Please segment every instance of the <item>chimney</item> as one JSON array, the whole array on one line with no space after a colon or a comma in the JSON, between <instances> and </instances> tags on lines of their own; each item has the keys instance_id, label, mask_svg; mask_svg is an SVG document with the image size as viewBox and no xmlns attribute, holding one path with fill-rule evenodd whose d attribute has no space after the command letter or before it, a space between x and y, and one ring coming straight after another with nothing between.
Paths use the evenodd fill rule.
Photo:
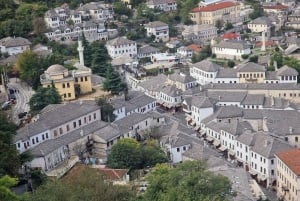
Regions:
<instances>
[{"instance_id":1,"label":"chimney","mask_svg":"<svg viewBox=\"0 0 300 201\"><path fill-rule=\"evenodd\" d=\"M218 96L219 103L221 100L221 96Z\"/></svg>"},{"instance_id":2,"label":"chimney","mask_svg":"<svg viewBox=\"0 0 300 201\"><path fill-rule=\"evenodd\" d=\"M291 125L289 128L289 133L292 134L293 134L293 127Z\"/></svg>"}]
</instances>

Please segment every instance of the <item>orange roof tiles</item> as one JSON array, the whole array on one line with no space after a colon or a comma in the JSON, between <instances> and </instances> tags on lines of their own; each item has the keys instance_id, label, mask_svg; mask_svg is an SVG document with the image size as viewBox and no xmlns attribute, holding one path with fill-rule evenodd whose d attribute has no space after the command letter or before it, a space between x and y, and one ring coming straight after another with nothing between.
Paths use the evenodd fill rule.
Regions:
<instances>
[{"instance_id":1,"label":"orange roof tiles","mask_svg":"<svg viewBox=\"0 0 300 201\"><path fill-rule=\"evenodd\" d=\"M240 37L240 35L235 33L226 33L221 37L224 39L236 39Z\"/></svg>"},{"instance_id":2,"label":"orange roof tiles","mask_svg":"<svg viewBox=\"0 0 300 201\"><path fill-rule=\"evenodd\" d=\"M186 47L192 50L197 53L199 53L202 49L203 48L199 45L195 44L192 44Z\"/></svg>"},{"instance_id":3,"label":"orange roof tiles","mask_svg":"<svg viewBox=\"0 0 300 201\"><path fill-rule=\"evenodd\" d=\"M275 46L276 45L274 41L270 40L269 41L265 41L265 46L268 47ZM255 46L257 47L261 47L262 45L262 41L257 41L259 42L256 42Z\"/></svg>"},{"instance_id":4,"label":"orange roof tiles","mask_svg":"<svg viewBox=\"0 0 300 201\"><path fill-rule=\"evenodd\" d=\"M264 9L268 9L279 10L286 10L290 7L282 5L275 5L273 6L263 6Z\"/></svg>"},{"instance_id":5,"label":"orange roof tiles","mask_svg":"<svg viewBox=\"0 0 300 201\"><path fill-rule=\"evenodd\" d=\"M209 12L218 10L239 5L239 3L233 2L222 2L213 4L203 7L197 7L192 10L192 12Z\"/></svg>"},{"instance_id":6,"label":"orange roof tiles","mask_svg":"<svg viewBox=\"0 0 300 201\"><path fill-rule=\"evenodd\" d=\"M104 174L105 179L114 181L121 180L122 180L123 176L127 174L129 170L127 169L113 169L105 168L103 169L98 169L98 171Z\"/></svg>"},{"instance_id":7,"label":"orange roof tiles","mask_svg":"<svg viewBox=\"0 0 300 201\"><path fill-rule=\"evenodd\" d=\"M300 176L300 149L293 149L291 150L280 152L276 154L278 158L288 166L296 175Z\"/></svg>"}]
</instances>

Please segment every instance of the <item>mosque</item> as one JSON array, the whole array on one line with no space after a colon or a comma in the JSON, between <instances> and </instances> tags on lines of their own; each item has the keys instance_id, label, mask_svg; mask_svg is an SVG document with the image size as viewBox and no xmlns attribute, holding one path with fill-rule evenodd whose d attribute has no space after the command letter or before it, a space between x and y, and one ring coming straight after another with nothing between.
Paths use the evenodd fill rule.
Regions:
<instances>
[{"instance_id":1,"label":"mosque","mask_svg":"<svg viewBox=\"0 0 300 201\"><path fill-rule=\"evenodd\" d=\"M69 70L63 66L58 64L51 65L40 77L40 81L43 87L50 87L53 85L58 91L61 96L63 101L68 101L76 99L80 94L84 94L92 92L92 82L91 80L92 72L90 68L84 66L84 59L83 52L84 48L81 40L79 40L77 49L79 53L79 59L80 59L79 63L74 65L78 69L74 70Z\"/></svg>"}]
</instances>

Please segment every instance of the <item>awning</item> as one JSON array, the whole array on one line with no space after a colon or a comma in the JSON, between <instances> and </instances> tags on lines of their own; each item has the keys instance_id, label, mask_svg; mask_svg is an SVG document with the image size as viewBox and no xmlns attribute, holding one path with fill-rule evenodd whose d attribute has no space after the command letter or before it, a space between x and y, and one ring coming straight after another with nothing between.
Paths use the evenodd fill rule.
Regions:
<instances>
[{"instance_id":1,"label":"awning","mask_svg":"<svg viewBox=\"0 0 300 201\"><path fill-rule=\"evenodd\" d=\"M219 142L221 141L215 140L213 144L213 145L217 147L218 146L222 143Z\"/></svg>"},{"instance_id":2,"label":"awning","mask_svg":"<svg viewBox=\"0 0 300 201\"><path fill-rule=\"evenodd\" d=\"M200 128L200 126L197 126L193 129L196 131L198 131Z\"/></svg>"},{"instance_id":3,"label":"awning","mask_svg":"<svg viewBox=\"0 0 300 201\"><path fill-rule=\"evenodd\" d=\"M206 135L206 130L200 130L200 136L202 136Z\"/></svg>"},{"instance_id":4,"label":"awning","mask_svg":"<svg viewBox=\"0 0 300 201\"><path fill-rule=\"evenodd\" d=\"M257 178L258 180L263 181L267 179L266 176L262 175L259 174Z\"/></svg>"},{"instance_id":5,"label":"awning","mask_svg":"<svg viewBox=\"0 0 300 201\"><path fill-rule=\"evenodd\" d=\"M193 117L189 117L189 116L185 118L186 121L190 121L192 118Z\"/></svg>"},{"instance_id":6,"label":"awning","mask_svg":"<svg viewBox=\"0 0 300 201\"><path fill-rule=\"evenodd\" d=\"M235 152L233 150L229 150L228 154L232 156L235 156Z\"/></svg>"},{"instance_id":7,"label":"awning","mask_svg":"<svg viewBox=\"0 0 300 201\"><path fill-rule=\"evenodd\" d=\"M209 136L205 139L209 142L212 142L214 139L211 137Z\"/></svg>"},{"instance_id":8,"label":"awning","mask_svg":"<svg viewBox=\"0 0 300 201\"><path fill-rule=\"evenodd\" d=\"M218 149L223 152L224 151L226 151L228 149L224 146L220 146Z\"/></svg>"},{"instance_id":9,"label":"awning","mask_svg":"<svg viewBox=\"0 0 300 201\"><path fill-rule=\"evenodd\" d=\"M193 121L189 124L193 126L197 124L195 123L197 122Z\"/></svg>"},{"instance_id":10,"label":"awning","mask_svg":"<svg viewBox=\"0 0 300 201\"><path fill-rule=\"evenodd\" d=\"M257 175L257 174L258 173L253 170L249 170L249 173L254 176Z\"/></svg>"}]
</instances>

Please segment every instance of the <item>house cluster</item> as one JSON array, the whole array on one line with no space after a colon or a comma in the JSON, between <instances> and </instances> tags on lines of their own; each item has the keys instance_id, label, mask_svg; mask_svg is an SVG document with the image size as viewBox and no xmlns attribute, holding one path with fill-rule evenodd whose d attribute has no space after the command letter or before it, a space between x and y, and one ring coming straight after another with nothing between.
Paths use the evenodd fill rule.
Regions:
<instances>
[{"instance_id":1,"label":"house cluster","mask_svg":"<svg viewBox=\"0 0 300 201\"><path fill-rule=\"evenodd\" d=\"M105 23L114 19L114 11L112 5L101 2L91 2L80 6L75 10L70 9L68 4L64 4L59 7L49 10L46 12L44 17L45 23L48 29L45 34L49 40L60 41L68 41L77 40L80 34L83 32L87 40L91 42L97 40L107 40L117 35L117 31L114 29L106 29Z\"/></svg>"}]
</instances>

